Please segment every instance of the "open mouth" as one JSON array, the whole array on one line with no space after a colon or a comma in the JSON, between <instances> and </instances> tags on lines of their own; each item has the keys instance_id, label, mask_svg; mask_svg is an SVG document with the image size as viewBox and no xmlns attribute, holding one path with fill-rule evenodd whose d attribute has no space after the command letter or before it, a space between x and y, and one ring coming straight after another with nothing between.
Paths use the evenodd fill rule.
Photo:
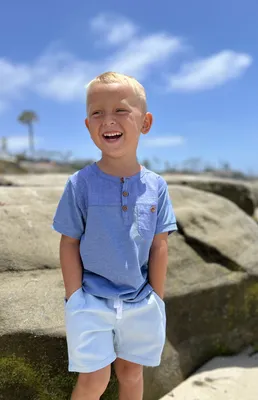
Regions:
<instances>
[{"instance_id":1,"label":"open mouth","mask_svg":"<svg viewBox=\"0 0 258 400\"><path fill-rule=\"evenodd\" d=\"M115 142L117 141L121 138L123 134L120 132L110 132L108 133L104 133L103 135L104 139L108 142Z\"/></svg>"}]
</instances>

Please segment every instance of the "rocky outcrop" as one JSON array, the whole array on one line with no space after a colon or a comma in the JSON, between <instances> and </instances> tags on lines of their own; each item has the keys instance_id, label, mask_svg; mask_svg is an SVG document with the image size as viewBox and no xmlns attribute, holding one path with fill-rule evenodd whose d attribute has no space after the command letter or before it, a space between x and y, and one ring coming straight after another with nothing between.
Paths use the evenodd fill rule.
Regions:
<instances>
[{"instance_id":1,"label":"rocky outcrop","mask_svg":"<svg viewBox=\"0 0 258 400\"><path fill-rule=\"evenodd\" d=\"M16 162L14 161L2 159L0 159L0 174L4 174L8 175L9 174L26 174L27 172L27 170L25 169Z\"/></svg>"},{"instance_id":2,"label":"rocky outcrop","mask_svg":"<svg viewBox=\"0 0 258 400\"><path fill-rule=\"evenodd\" d=\"M192 248L198 251L198 244L201 244L203 257L209 262L212 260L217 261L221 264L227 264L229 269L237 271L257 269L258 263L257 255L258 233L257 227L252 218L248 216L231 202L220 197L198 190L192 190L189 188L178 187L174 186L171 190L171 195L176 208L176 213L182 233Z\"/></svg>"},{"instance_id":3,"label":"rocky outcrop","mask_svg":"<svg viewBox=\"0 0 258 400\"><path fill-rule=\"evenodd\" d=\"M255 201L255 205L257 209L258 207L258 181L253 181L255 182L251 182L250 185L253 195Z\"/></svg>"},{"instance_id":4,"label":"rocky outcrop","mask_svg":"<svg viewBox=\"0 0 258 400\"><path fill-rule=\"evenodd\" d=\"M170 391L206 361L214 356L239 351L242 347L258 340L258 262L257 258L258 238L258 226L253 219L232 202L220 196L180 185L172 185L170 191L178 221L179 232L169 237L169 264L165 298L167 309L167 339L160 368L145 368L145 400L156 400ZM68 373L63 312L63 286L58 257L59 235L51 229L52 216L63 187L55 188L47 188L1 188L0 195L6 204L0 207L0 355L0 392L6 400L33 400L37 398L45 400L66 400L76 377ZM112 400L117 399L113 381L103 399ZM6 369L9 373L6 379Z\"/></svg>"},{"instance_id":5,"label":"rocky outcrop","mask_svg":"<svg viewBox=\"0 0 258 400\"><path fill-rule=\"evenodd\" d=\"M256 208L254 215L254 219L258 224L258 208Z\"/></svg>"},{"instance_id":6,"label":"rocky outcrop","mask_svg":"<svg viewBox=\"0 0 258 400\"><path fill-rule=\"evenodd\" d=\"M14 184L16 184L20 186L31 187L59 187L64 186L68 178L69 174L65 173L67 174L28 174L14 175L10 174L5 177L6 178Z\"/></svg>"},{"instance_id":7,"label":"rocky outcrop","mask_svg":"<svg viewBox=\"0 0 258 400\"><path fill-rule=\"evenodd\" d=\"M59 266L58 251L58 235L53 231L51 231L51 218L54 212L55 205L47 204L36 204L29 206L0 206L0 218L1 222L0 235L0 272L5 271L15 271L56 268Z\"/></svg>"},{"instance_id":8,"label":"rocky outcrop","mask_svg":"<svg viewBox=\"0 0 258 400\"><path fill-rule=\"evenodd\" d=\"M165 178L170 185L183 185L194 188L213 193L219 195L228 199L235 203L239 207L244 210L247 214L252 216L254 214L254 210L256 206L256 198L254 194L254 189L252 185L246 181L242 181L218 178L212 177L185 175L166 175Z\"/></svg>"},{"instance_id":9,"label":"rocky outcrop","mask_svg":"<svg viewBox=\"0 0 258 400\"><path fill-rule=\"evenodd\" d=\"M157 369L145 369L146 384L145 398L149 400L157 399L176 386L192 373L198 367L215 355L227 354L238 351L244 346L258 340L258 261L257 257L258 239L258 227L254 220L247 215L231 202L215 195L184 187L176 186L170 189L179 225L179 233L169 238L169 265L166 288L167 322L167 341L161 366Z\"/></svg>"},{"instance_id":10,"label":"rocky outcrop","mask_svg":"<svg viewBox=\"0 0 258 400\"><path fill-rule=\"evenodd\" d=\"M216 357L207 363L189 378L160 400L191 400L195 399L206 400L236 400L240 399L251 400L257 400L258 384L257 378L258 374L258 354L253 348L249 347L239 354L232 356Z\"/></svg>"},{"instance_id":11,"label":"rocky outcrop","mask_svg":"<svg viewBox=\"0 0 258 400\"><path fill-rule=\"evenodd\" d=\"M14 186L13 182L10 181L0 176L0 186Z\"/></svg>"},{"instance_id":12,"label":"rocky outcrop","mask_svg":"<svg viewBox=\"0 0 258 400\"><path fill-rule=\"evenodd\" d=\"M51 204L55 205L58 201L62 192L64 186L54 187L53 186L47 187L34 187L0 187L0 201L2 205L11 206L30 206L37 205L40 207Z\"/></svg>"},{"instance_id":13,"label":"rocky outcrop","mask_svg":"<svg viewBox=\"0 0 258 400\"><path fill-rule=\"evenodd\" d=\"M42 269L58 268L59 264L58 246L59 238L57 234L51 230L51 225L56 206L62 192L63 187L56 188L52 187L11 187L6 188L2 187L0 190L0 218L1 222L0 235L0 271L13 270L11 271Z\"/></svg>"}]
</instances>

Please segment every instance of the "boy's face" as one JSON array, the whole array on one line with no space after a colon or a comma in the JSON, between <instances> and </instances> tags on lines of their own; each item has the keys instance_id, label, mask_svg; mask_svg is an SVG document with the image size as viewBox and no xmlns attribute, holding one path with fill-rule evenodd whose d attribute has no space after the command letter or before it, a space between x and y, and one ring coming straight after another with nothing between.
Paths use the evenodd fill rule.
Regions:
<instances>
[{"instance_id":1,"label":"boy's face","mask_svg":"<svg viewBox=\"0 0 258 400\"><path fill-rule=\"evenodd\" d=\"M85 121L86 125L89 130L92 139L97 147L101 150L103 155L118 158L128 155L134 156L136 153L139 139L141 132L145 134L149 132L152 124L152 114L144 112L144 108L142 100L138 97L131 86L118 83L106 84L97 83L90 88L87 101L87 117Z\"/></svg>"}]
</instances>

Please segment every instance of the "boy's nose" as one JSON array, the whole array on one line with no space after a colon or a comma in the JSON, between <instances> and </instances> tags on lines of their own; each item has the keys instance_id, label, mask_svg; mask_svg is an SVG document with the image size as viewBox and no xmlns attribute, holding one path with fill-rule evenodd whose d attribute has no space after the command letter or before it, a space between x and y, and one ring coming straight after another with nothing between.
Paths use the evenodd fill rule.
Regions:
<instances>
[{"instance_id":1,"label":"boy's nose","mask_svg":"<svg viewBox=\"0 0 258 400\"><path fill-rule=\"evenodd\" d=\"M113 115L107 114L104 117L103 121L103 125L106 126L114 125L116 123L114 118Z\"/></svg>"}]
</instances>

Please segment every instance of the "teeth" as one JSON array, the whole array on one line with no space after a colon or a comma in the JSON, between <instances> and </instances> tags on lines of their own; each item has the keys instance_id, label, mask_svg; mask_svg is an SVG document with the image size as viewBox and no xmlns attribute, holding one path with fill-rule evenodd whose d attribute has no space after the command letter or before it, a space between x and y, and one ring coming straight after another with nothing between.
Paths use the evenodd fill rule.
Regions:
<instances>
[{"instance_id":1,"label":"teeth","mask_svg":"<svg viewBox=\"0 0 258 400\"><path fill-rule=\"evenodd\" d=\"M123 135L119 132L115 132L117 133L108 133L104 134L104 137L112 137L120 135L119 136Z\"/></svg>"}]
</instances>

